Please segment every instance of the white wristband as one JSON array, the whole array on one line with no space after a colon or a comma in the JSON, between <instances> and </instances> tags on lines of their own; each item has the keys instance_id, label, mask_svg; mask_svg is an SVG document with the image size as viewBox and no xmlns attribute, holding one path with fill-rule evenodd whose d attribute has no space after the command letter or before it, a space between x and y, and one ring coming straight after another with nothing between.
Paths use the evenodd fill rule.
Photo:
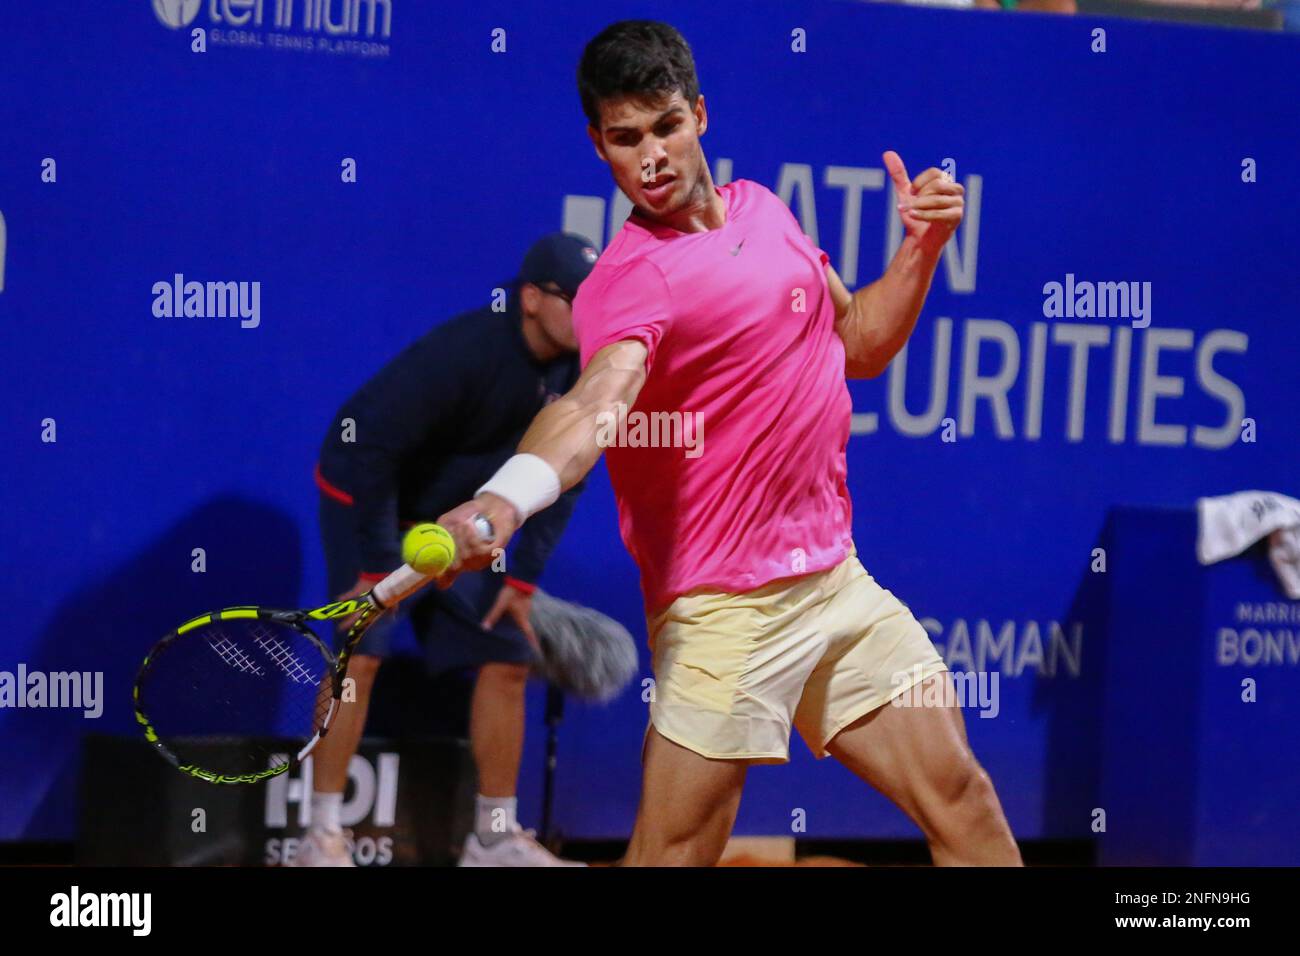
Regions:
<instances>
[{"instance_id":1,"label":"white wristband","mask_svg":"<svg viewBox=\"0 0 1300 956\"><path fill-rule=\"evenodd\" d=\"M497 495L512 504L519 514L520 522L555 502L561 493L560 479L552 467L543 459L533 454L516 454L507 461L484 486L478 489L476 496L485 492Z\"/></svg>"}]
</instances>

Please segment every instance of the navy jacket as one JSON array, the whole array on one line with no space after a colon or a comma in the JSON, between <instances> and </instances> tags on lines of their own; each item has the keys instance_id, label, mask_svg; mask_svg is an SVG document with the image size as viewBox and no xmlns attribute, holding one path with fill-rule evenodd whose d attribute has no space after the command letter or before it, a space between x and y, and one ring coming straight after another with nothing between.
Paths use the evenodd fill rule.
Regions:
<instances>
[{"instance_id":1,"label":"navy jacket","mask_svg":"<svg viewBox=\"0 0 1300 956\"><path fill-rule=\"evenodd\" d=\"M537 362L525 346L516 296L511 292L505 312L485 308L461 314L432 329L391 360L341 407L321 446L317 478L323 492L342 500L350 498L357 512L363 573L383 574L399 565L402 524L432 520L466 500L513 454L528 425L543 405L570 390L580 372L577 354L566 354L548 363ZM519 532L507 563L509 577L535 584L564 529L585 481L564 493L556 503L531 517ZM345 420L353 419L353 441L344 441Z\"/></svg>"}]
</instances>

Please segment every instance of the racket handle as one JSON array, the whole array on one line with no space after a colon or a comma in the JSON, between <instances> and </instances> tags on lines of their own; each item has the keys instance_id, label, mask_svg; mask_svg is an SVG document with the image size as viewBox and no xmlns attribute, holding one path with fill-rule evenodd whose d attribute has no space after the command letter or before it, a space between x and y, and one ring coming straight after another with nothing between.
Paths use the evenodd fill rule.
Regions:
<instances>
[{"instance_id":1,"label":"racket handle","mask_svg":"<svg viewBox=\"0 0 1300 956\"><path fill-rule=\"evenodd\" d=\"M404 564L382 580L372 589L372 594L385 609L394 605L421 588L434 579L436 575L422 574L408 564ZM473 518L476 529L484 541L493 541L495 534L494 529L489 519L480 514Z\"/></svg>"},{"instance_id":2,"label":"racket handle","mask_svg":"<svg viewBox=\"0 0 1300 956\"><path fill-rule=\"evenodd\" d=\"M433 580L435 576L422 574L408 564L404 564L380 581L371 591L374 596L383 607L391 607Z\"/></svg>"}]
</instances>

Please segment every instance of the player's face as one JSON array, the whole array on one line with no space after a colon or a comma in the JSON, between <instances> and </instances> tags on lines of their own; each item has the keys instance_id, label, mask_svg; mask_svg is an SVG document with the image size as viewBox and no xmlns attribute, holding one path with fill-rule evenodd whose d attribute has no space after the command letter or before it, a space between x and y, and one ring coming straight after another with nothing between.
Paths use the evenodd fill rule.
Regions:
<instances>
[{"instance_id":1,"label":"player's face","mask_svg":"<svg viewBox=\"0 0 1300 956\"><path fill-rule=\"evenodd\" d=\"M708 125L703 96L698 97L693 109L678 91L651 104L629 99L601 101L601 130L589 127L588 132L601 158L608 163L617 185L633 203L652 218L662 219L697 202L708 201L701 196L707 184L704 172L706 168L700 138Z\"/></svg>"}]
</instances>

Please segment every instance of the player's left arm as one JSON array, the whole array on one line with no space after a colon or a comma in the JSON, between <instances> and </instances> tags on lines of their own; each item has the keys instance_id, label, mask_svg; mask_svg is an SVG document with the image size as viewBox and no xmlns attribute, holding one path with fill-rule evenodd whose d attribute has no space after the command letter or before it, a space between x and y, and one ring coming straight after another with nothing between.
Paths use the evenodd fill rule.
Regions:
<instances>
[{"instance_id":1,"label":"player's left arm","mask_svg":"<svg viewBox=\"0 0 1300 956\"><path fill-rule=\"evenodd\" d=\"M907 231L902 243L881 278L855 292L850 292L833 268L827 265L828 282L836 313L835 330L844 342L846 355L845 371L848 378L872 378L882 373L910 336L928 291L944 245L951 238L963 216L963 186L948 179L938 168L930 167L910 181L901 158L891 150L884 154L885 164L895 185L901 218Z\"/></svg>"}]
</instances>

